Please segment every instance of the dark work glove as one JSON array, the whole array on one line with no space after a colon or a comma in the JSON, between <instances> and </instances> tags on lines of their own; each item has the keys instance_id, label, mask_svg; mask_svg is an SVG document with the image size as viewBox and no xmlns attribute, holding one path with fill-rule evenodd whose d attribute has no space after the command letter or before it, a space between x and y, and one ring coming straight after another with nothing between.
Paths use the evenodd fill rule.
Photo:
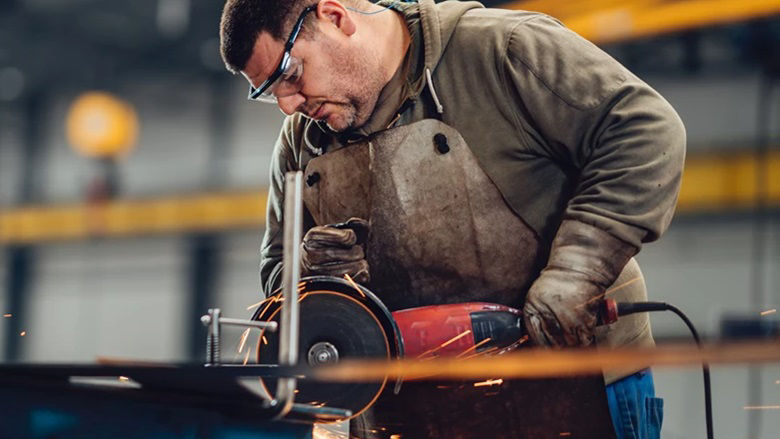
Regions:
<instances>
[{"instance_id":1,"label":"dark work glove","mask_svg":"<svg viewBox=\"0 0 780 439\"><path fill-rule=\"evenodd\" d=\"M362 245L365 241L368 231L368 221L358 218L352 218L344 223L314 227L309 230L304 237L301 246L302 275L327 275L341 277L347 274L359 283L366 283L370 281L369 268Z\"/></svg>"},{"instance_id":2,"label":"dark work glove","mask_svg":"<svg viewBox=\"0 0 780 439\"><path fill-rule=\"evenodd\" d=\"M550 257L547 265L529 290L523 311L526 327L532 340L538 345L559 347L574 346L585 346L593 343L599 305L605 291L617 278L630 258L637 252L637 248L596 227L574 220L564 220L561 225L552 244Z\"/></svg>"}]
</instances>

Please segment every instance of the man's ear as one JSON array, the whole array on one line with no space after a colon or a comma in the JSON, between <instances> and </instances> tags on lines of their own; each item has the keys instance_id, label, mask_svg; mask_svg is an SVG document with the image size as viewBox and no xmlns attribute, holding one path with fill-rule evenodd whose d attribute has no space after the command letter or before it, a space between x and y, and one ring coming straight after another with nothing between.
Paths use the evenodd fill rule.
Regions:
<instances>
[{"instance_id":1,"label":"man's ear","mask_svg":"<svg viewBox=\"0 0 780 439\"><path fill-rule=\"evenodd\" d=\"M349 36L355 33L356 29L356 24L349 15L345 5L337 0L323 0L319 2L316 13L319 20L324 20L330 23L346 35Z\"/></svg>"}]
</instances>

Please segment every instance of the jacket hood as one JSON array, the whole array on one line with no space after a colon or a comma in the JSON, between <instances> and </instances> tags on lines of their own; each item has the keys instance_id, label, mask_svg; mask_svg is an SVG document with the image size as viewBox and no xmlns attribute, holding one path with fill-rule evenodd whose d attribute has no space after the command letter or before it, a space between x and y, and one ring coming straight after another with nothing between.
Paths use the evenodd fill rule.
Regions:
<instances>
[{"instance_id":1,"label":"jacket hood","mask_svg":"<svg viewBox=\"0 0 780 439\"><path fill-rule=\"evenodd\" d=\"M424 51L424 66L432 71L436 68L461 16L470 10L484 7L481 3L474 1L447 1L436 5L433 0L419 0L419 7L420 21L423 33ZM422 73L418 79L422 79Z\"/></svg>"},{"instance_id":2,"label":"jacket hood","mask_svg":"<svg viewBox=\"0 0 780 439\"><path fill-rule=\"evenodd\" d=\"M431 74L436 68L461 16L470 10L484 7L481 3L474 1L447 1L437 4L432 0L419 0L419 6L420 24L422 29L423 53L423 58L422 68L417 71L413 72L412 88L414 94L419 95L426 84L426 74ZM420 65L414 61L411 65Z\"/></svg>"}]
</instances>

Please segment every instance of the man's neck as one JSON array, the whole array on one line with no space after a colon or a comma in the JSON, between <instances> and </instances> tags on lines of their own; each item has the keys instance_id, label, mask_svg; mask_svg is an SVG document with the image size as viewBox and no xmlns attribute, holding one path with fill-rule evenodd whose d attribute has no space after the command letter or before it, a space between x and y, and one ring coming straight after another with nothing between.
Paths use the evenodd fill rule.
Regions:
<instances>
[{"instance_id":1,"label":"man's neck","mask_svg":"<svg viewBox=\"0 0 780 439\"><path fill-rule=\"evenodd\" d=\"M407 25L402 15L390 9L389 11L378 14L372 18L376 18L376 23L371 24L375 26L373 36L376 42L372 50L376 50L380 57L380 65L382 77L384 82L389 82L404 60L410 44L411 39Z\"/></svg>"}]
</instances>

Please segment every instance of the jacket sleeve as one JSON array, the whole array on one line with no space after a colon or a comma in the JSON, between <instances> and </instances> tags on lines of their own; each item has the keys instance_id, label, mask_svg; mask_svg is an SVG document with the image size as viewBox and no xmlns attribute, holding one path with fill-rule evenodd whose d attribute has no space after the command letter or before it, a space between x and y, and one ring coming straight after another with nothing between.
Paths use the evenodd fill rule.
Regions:
<instances>
[{"instance_id":1,"label":"jacket sleeve","mask_svg":"<svg viewBox=\"0 0 780 439\"><path fill-rule=\"evenodd\" d=\"M506 82L521 100L516 106L516 120L526 139L535 139L527 147L530 153L548 157L569 172L574 190L563 216L595 226L640 249L642 243L657 239L669 225L677 201L685 152L685 130L679 117L669 103L650 87L596 46L567 29L556 20L542 14L515 24L508 37L505 67Z\"/></svg>"},{"instance_id":2,"label":"jacket sleeve","mask_svg":"<svg viewBox=\"0 0 780 439\"><path fill-rule=\"evenodd\" d=\"M292 141L291 118L287 118L275 145L271 163L266 216L266 226L261 246L260 275L260 282L263 294L267 297L281 285L282 259L283 250L284 186L286 172L294 170L290 156Z\"/></svg>"}]
</instances>

